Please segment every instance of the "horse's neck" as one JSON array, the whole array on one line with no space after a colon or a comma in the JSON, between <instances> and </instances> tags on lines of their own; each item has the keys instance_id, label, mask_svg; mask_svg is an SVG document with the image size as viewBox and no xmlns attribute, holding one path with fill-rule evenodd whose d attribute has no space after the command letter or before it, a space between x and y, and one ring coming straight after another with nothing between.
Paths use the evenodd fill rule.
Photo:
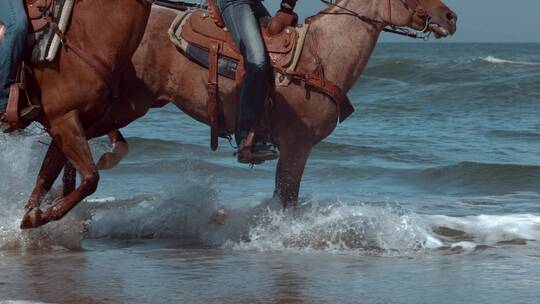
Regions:
<instances>
[{"instance_id":1,"label":"horse's neck","mask_svg":"<svg viewBox=\"0 0 540 304\"><path fill-rule=\"evenodd\" d=\"M382 26L369 24L354 16L346 15L346 11L334 7L328 9L314 17L310 23L310 30L307 39L306 46L311 53L316 52L322 64L326 78L333 82L346 92L354 85L366 65L378 39ZM362 1L341 0L338 4L358 14L375 19L377 18L377 8L370 0ZM313 66L316 56L305 56L309 66Z\"/></svg>"}]
</instances>

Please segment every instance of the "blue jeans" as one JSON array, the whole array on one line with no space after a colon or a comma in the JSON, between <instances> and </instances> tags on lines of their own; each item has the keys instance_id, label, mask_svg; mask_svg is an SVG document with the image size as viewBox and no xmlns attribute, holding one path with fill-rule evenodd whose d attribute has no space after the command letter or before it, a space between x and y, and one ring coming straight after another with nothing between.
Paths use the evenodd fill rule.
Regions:
<instances>
[{"instance_id":1,"label":"blue jeans","mask_svg":"<svg viewBox=\"0 0 540 304\"><path fill-rule=\"evenodd\" d=\"M6 30L4 40L0 48L0 112L4 112L7 105L7 100L9 93L9 86L15 82L17 69L22 57L22 54L25 44L28 27L27 17L22 0L0 0L0 21L5 24Z\"/></svg>"},{"instance_id":2,"label":"blue jeans","mask_svg":"<svg viewBox=\"0 0 540 304\"><path fill-rule=\"evenodd\" d=\"M245 73L243 77L240 95L240 108L237 117L236 124L235 137L237 144L248 135L250 129L256 122L257 117L266 96L270 72L270 66L268 57L260 30L258 19L270 15L260 0L217 0L222 17L236 44L240 50L244 58L244 63Z\"/></svg>"}]
</instances>

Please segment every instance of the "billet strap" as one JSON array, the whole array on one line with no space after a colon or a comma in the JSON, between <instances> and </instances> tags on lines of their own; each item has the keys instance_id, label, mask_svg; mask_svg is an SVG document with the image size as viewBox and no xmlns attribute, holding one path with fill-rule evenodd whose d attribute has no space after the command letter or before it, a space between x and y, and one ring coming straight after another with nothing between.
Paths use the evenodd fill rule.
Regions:
<instances>
[{"instance_id":1,"label":"billet strap","mask_svg":"<svg viewBox=\"0 0 540 304\"><path fill-rule=\"evenodd\" d=\"M209 49L209 77L207 87L208 92L207 109L209 118L209 122L211 130L211 148L213 151L217 150L218 146L219 118L218 89L218 56L220 49L220 42L212 42Z\"/></svg>"},{"instance_id":2,"label":"billet strap","mask_svg":"<svg viewBox=\"0 0 540 304\"><path fill-rule=\"evenodd\" d=\"M321 92L331 98L338 108L338 112L339 122L342 123L346 119L354 112L354 108L346 94L339 87L329 80L312 73L304 73L293 71L288 71L285 69L278 67L274 67L275 70L284 75L292 79L302 81L307 87Z\"/></svg>"},{"instance_id":3,"label":"billet strap","mask_svg":"<svg viewBox=\"0 0 540 304\"><path fill-rule=\"evenodd\" d=\"M53 21L49 16L44 16L45 19L49 24L55 33L60 37L62 45L64 46L64 48L72 50L76 55L93 69L102 79L105 83L111 90L113 92L113 96L118 96L119 89L117 84L114 79L113 72L103 63L92 57L87 55L85 52L75 45L71 44L66 34L59 28L58 24Z\"/></svg>"},{"instance_id":4,"label":"billet strap","mask_svg":"<svg viewBox=\"0 0 540 304\"><path fill-rule=\"evenodd\" d=\"M6 121L12 126L19 126L21 122L19 114L20 112L20 95L21 91L26 90L25 77L25 64L23 60L19 66L17 71L15 83L10 86L8 101L8 105L6 111Z\"/></svg>"},{"instance_id":5,"label":"billet strap","mask_svg":"<svg viewBox=\"0 0 540 304\"><path fill-rule=\"evenodd\" d=\"M6 119L9 124L13 126L17 126L20 124L19 113L19 99L20 95L21 85L20 83L15 83L10 86L10 91L9 95L8 106L6 110Z\"/></svg>"}]
</instances>

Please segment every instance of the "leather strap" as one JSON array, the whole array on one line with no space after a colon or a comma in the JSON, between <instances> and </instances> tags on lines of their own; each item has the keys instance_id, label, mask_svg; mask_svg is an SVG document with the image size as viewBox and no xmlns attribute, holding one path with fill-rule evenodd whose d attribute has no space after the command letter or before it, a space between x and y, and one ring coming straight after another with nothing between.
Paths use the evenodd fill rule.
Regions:
<instances>
[{"instance_id":1,"label":"leather strap","mask_svg":"<svg viewBox=\"0 0 540 304\"><path fill-rule=\"evenodd\" d=\"M223 28L225 27L225 23L219 11L219 9L217 5L216 0L209 0L207 1L208 5L208 12L210 16L216 24L218 27Z\"/></svg>"},{"instance_id":2,"label":"leather strap","mask_svg":"<svg viewBox=\"0 0 540 304\"><path fill-rule=\"evenodd\" d=\"M339 87L329 80L312 73L305 73L288 71L282 68L274 67L278 72L295 80L303 82L306 86L318 91L330 97L338 108L338 114L339 122L342 123L346 119L354 112L354 108L346 94Z\"/></svg>"},{"instance_id":3,"label":"leather strap","mask_svg":"<svg viewBox=\"0 0 540 304\"><path fill-rule=\"evenodd\" d=\"M209 122L211 130L211 148L214 152L218 147L219 118L218 90L218 56L220 49L220 42L214 42L210 45L209 52L209 77L207 86L208 92L207 109L209 117Z\"/></svg>"},{"instance_id":4,"label":"leather strap","mask_svg":"<svg viewBox=\"0 0 540 304\"><path fill-rule=\"evenodd\" d=\"M113 96L118 96L119 89L118 84L114 79L113 72L103 63L92 57L87 55L85 52L75 45L71 44L69 38L49 16L44 16L44 18L49 24L56 34L61 38L61 42L64 48L72 50L76 55L93 69L102 79L105 83L111 90L113 92Z\"/></svg>"},{"instance_id":5,"label":"leather strap","mask_svg":"<svg viewBox=\"0 0 540 304\"><path fill-rule=\"evenodd\" d=\"M338 108L339 122L342 123L346 119L354 112L354 108L351 103L349 99L343 91L336 85L327 79L321 78L313 74L307 74L304 81L307 86L314 88L329 96L334 102Z\"/></svg>"},{"instance_id":6,"label":"leather strap","mask_svg":"<svg viewBox=\"0 0 540 304\"><path fill-rule=\"evenodd\" d=\"M9 124L13 126L17 126L20 124L19 113L19 100L21 87L21 83L15 83L10 86L10 91L9 95L8 106L6 110L6 119Z\"/></svg>"},{"instance_id":7,"label":"leather strap","mask_svg":"<svg viewBox=\"0 0 540 304\"><path fill-rule=\"evenodd\" d=\"M6 110L6 121L12 126L19 127L21 122L19 114L21 109L21 91L26 90L26 82L25 71L26 67L24 61L22 61L18 68L17 73L16 79L15 83L10 86L10 90L8 100L8 106Z\"/></svg>"}]
</instances>

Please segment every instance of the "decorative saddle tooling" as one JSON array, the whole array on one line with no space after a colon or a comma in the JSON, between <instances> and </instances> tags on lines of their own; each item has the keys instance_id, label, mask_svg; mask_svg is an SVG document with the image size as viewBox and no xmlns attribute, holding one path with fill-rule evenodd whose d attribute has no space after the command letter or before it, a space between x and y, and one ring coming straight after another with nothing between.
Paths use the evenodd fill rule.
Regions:
<instances>
[{"instance_id":1,"label":"decorative saddle tooling","mask_svg":"<svg viewBox=\"0 0 540 304\"><path fill-rule=\"evenodd\" d=\"M27 36L27 47L23 61L18 70L15 84L10 87L10 94L5 119L7 123L2 125L2 131L9 132L19 129L23 129L41 113L40 100L28 92L30 86L27 80L31 79L31 70L28 64L46 62L51 62L55 59L61 44L66 42L65 37L61 37L66 30L72 13L75 0L25 0L26 10L29 21L29 32Z\"/></svg>"},{"instance_id":2,"label":"decorative saddle tooling","mask_svg":"<svg viewBox=\"0 0 540 304\"><path fill-rule=\"evenodd\" d=\"M224 24L211 0L209 0L209 11L199 10L188 12L180 12L169 28L170 39L177 48L192 60L205 67L209 70L208 85L208 99L207 103L208 113L211 130L211 147L214 151L218 146L217 141L218 135L228 133L220 123L220 107L218 101L218 74L234 80L240 84L244 72L243 57L234 42L231 34L226 29L219 26ZM346 119L354 110L348 98L342 90L324 77L320 67L313 73L299 72L298 64L306 35L309 29L309 23L297 26L287 26L278 34L270 35L266 28L262 27L261 30L271 63L275 73L275 86L287 86L293 82L303 82L306 88L317 90L330 97L338 108L340 122Z\"/></svg>"}]
</instances>

